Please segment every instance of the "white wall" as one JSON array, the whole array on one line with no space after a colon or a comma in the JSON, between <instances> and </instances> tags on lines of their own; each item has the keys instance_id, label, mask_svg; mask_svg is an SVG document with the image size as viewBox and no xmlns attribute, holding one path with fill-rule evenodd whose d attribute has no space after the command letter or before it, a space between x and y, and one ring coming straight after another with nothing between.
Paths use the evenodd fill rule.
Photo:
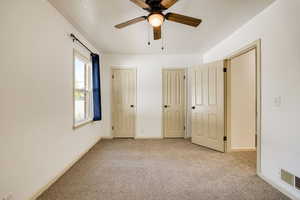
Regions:
<instances>
[{"instance_id":1,"label":"white wall","mask_svg":"<svg viewBox=\"0 0 300 200\"><path fill-rule=\"evenodd\" d=\"M300 16L300 0L277 0L277 1L233 34L204 55L204 62L209 62L215 60L221 59L248 44L260 38L262 39L262 174L269 179L278 185L286 189L292 194L300 199L300 192L285 184L280 180L279 171L281 167L300 177L300 161L299 157L300 153L300 128L299 124L300 102L300 30L299 22ZM273 101L281 96L281 105L279 106Z\"/></svg>"},{"instance_id":2,"label":"white wall","mask_svg":"<svg viewBox=\"0 0 300 200\"><path fill-rule=\"evenodd\" d=\"M166 68L170 67L175 68L185 68L202 63L202 57L198 55L103 55L103 62L105 82L106 84L103 89L106 104L104 106L105 110L104 111L106 118L105 120L108 120L108 128L105 132L107 137L111 136L111 114L109 102L110 102L111 77L110 68L113 67L132 67L137 68L137 136L139 138L158 138L162 136L162 68Z\"/></svg>"},{"instance_id":3,"label":"white wall","mask_svg":"<svg viewBox=\"0 0 300 200\"><path fill-rule=\"evenodd\" d=\"M89 57L87 52L73 45L72 41L67 35L72 32L79 36L86 43L88 42L45 0L28 0L24 1L14 0L1 1L0 10L0 22L1 26L0 37L0 165L0 199L6 195L12 194L14 200L27 200L36 192L44 186L100 138L103 122L86 126L75 131L72 129L73 123L73 98L72 94L73 84L73 46Z\"/></svg>"}]
</instances>

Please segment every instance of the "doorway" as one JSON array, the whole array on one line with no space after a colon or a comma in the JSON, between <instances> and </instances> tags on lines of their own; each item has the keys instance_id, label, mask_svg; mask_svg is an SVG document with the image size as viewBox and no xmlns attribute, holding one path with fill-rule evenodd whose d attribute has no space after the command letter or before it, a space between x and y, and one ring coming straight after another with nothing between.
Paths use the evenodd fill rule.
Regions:
<instances>
[{"instance_id":1,"label":"doorway","mask_svg":"<svg viewBox=\"0 0 300 200\"><path fill-rule=\"evenodd\" d=\"M163 95L162 93L163 99L163 138L184 138L186 129L186 111L185 107L186 103L186 86L185 73L185 69L163 69L162 73L163 81Z\"/></svg>"},{"instance_id":2,"label":"doorway","mask_svg":"<svg viewBox=\"0 0 300 200\"><path fill-rule=\"evenodd\" d=\"M230 64L227 70L229 78L227 84L227 96L228 100L227 104L228 114L228 125L227 129L230 133L230 142L229 151L256 151L256 135L255 131L256 127L256 108L256 86L256 49L251 50L231 59Z\"/></svg>"},{"instance_id":3,"label":"doorway","mask_svg":"<svg viewBox=\"0 0 300 200\"><path fill-rule=\"evenodd\" d=\"M112 71L112 108L111 106L112 112L112 132L113 137L120 138L134 138L136 129L136 69L125 69L113 68Z\"/></svg>"},{"instance_id":4,"label":"doorway","mask_svg":"<svg viewBox=\"0 0 300 200\"><path fill-rule=\"evenodd\" d=\"M226 125L226 138L227 136L226 152L241 151L256 151L257 163L256 161L257 173L260 173L261 169L261 74L260 76L261 68L261 41L258 40L238 51L226 59L226 68L225 85L226 99L225 97L226 105L225 113Z\"/></svg>"}]
</instances>

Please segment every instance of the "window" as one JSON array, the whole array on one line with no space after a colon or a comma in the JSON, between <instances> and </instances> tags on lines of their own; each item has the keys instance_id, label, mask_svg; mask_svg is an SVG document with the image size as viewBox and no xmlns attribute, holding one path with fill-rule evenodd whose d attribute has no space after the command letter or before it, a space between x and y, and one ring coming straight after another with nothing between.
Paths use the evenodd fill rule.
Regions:
<instances>
[{"instance_id":1,"label":"window","mask_svg":"<svg viewBox=\"0 0 300 200\"><path fill-rule=\"evenodd\" d=\"M84 124L88 122L92 121L92 86L92 77L91 64L90 60L80 55L79 53L75 52L74 55L74 126L75 128Z\"/></svg>"}]
</instances>

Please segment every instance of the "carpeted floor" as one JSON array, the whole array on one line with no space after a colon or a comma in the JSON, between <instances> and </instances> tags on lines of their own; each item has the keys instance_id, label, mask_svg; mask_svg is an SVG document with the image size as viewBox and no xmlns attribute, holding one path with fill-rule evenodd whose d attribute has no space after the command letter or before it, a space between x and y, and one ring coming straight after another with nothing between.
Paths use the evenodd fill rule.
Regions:
<instances>
[{"instance_id":1,"label":"carpeted floor","mask_svg":"<svg viewBox=\"0 0 300 200\"><path fill-rule=\"evenodd\" d=\"M256 157L255 152L248 152L224 154L213 151L190 143L189 141L180 139L160 140L139 140L122 139L118 140L102 140L82 159L47 191L38 198L40 200L287 200L289 199L255 175L255 161Z\"/></svg>"}]
</instances>

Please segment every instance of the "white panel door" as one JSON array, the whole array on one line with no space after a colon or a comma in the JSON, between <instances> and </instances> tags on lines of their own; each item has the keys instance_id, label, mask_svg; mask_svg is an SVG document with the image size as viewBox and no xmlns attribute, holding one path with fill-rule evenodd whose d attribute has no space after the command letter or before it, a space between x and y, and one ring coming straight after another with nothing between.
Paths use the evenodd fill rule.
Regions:
<instances>
[{"instance_id":1,"label":"white panel door","mask_svg":"<svg viewBox=\"0 0 300 200\"><path fill-rule=\"evenodd\" d=\"M192 99L192 142L196 144L210 148L219 151L224 152L225 148L224 143L224 134L225 136L224 121L224 74L223 70L224 66L224 61L219 61L217 62L211 63L199 66L192 69L192 93L191 91Z\"/></svg>"},{"instance_id":2,"label":"white panel door","mask_svg":"<svg viewBox=\"0 0 300 200\"><path fill-rule=\"evenodd\" d=\"M185 136L185 94L186 96L185 89L185 69L164 69L163 72L163 127L164 137L169 138L177 138Z\"/></svg>"},{"instance_id":3,"label":"white panel door","mask_svg":"<svg viewBox=\"0 0 300 200\"><path fill-rule=\"evenodd\" d=\"M113 136L115 137L124 138L135 137L135 131L136 109L136 73L135 69L113 69L112 72L112 122Z\"/></svg>"}]
</instances>

